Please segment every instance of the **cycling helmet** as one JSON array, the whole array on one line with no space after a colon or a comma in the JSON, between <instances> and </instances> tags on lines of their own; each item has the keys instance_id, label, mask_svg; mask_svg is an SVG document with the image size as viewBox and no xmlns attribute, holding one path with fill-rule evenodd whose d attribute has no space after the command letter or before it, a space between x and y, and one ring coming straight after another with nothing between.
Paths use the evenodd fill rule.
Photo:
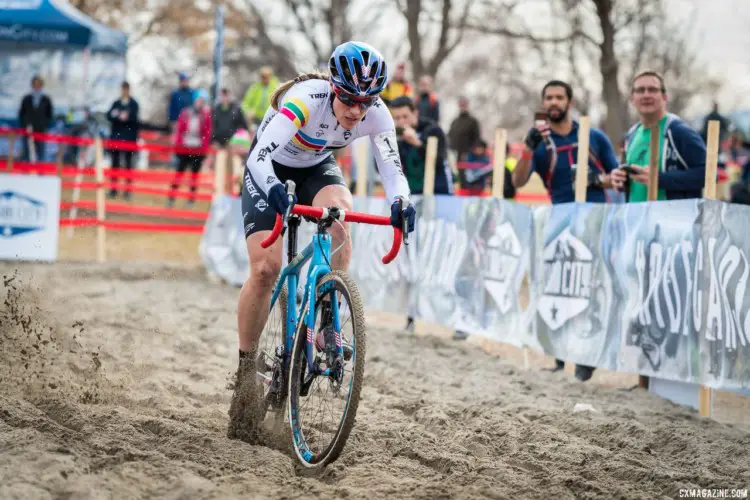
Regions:
<instances>
[{"instance_id":1,"label":"cycling helmet","mask_svg":"<svg viewBox=\"0 0 750 500\"><path fill-rule=\"evenodd\" d=\"M366 43L350 41L340 45L333 51L329 63L330 79L334 86L351 95L363 97L377 95L384 89L387 79L387 67L384 59L378 51Z\"/></svg>"}]
</instances>

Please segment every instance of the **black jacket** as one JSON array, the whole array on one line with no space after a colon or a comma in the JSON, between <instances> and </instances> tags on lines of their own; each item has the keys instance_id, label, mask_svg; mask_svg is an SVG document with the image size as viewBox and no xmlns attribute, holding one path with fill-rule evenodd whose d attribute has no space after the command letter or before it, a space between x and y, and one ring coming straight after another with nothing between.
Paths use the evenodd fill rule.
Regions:
<instances>
[{"instance_id":1,"label":"black jacket","mask_svg":"<svg viewBox=\"0 0 750 500\"><path fill-rule=\"evenodd\" d=\"M216 142L223 146L227 144L233 135L240 129L247 129L247 123L240 107L235 103L231 103L226 107L219 103L212 109L212 123L213 133L212 142Z\"/></svg>"},{"instance_id":2,"label":"black jacket","mask_svg":"<svg viewBox=\"0 0 750 500\"><path fill-rule=\"evenodd\" d=\"M35 132L46 132L51 124L53 117L53 106L50 98L42 93L38 106L34 107L32 94L27 94L22 100L19 112L19 123L21 128L27 128L30 124Z\"/></svg>"},{"instance_id":3,"label":"black jacket","mask_svg":"<svg viewBox=\"0 0 750 500\"><path fill-rule=\"evenodd\" d=\"M423 194L427 139L431 136L438 137L438 148L435 166L434 194L453 194L453 176L447 158L447 142L444 132L436 123L429 120L420 119L415 129L423 145L418 148L402 140L398 139L398 146L402 164L402 169L407 179L410 190L413 194Z\"/></svg>"},{"instance_id":4,"label":"black jacket","mask_svg":"<svg viewBox=\"0 0 750 500\"><path fill-rule=\"evenodd\" d=\"M481 132L479 124L476 118L471 115L467 110L459 114L452 122L448 133L451 149L455 150L459 156L459 160L465 160L464 156L471 151L474 146L481 138Z\"/></svg>"},{"instance_id":5,"label":"black jacket","mask_svg":"<svg viewBox=\"0 0 750 500\"><path fill-rule=\"evenodd\" d=\"M129 141L137 141L139 129L139 119L138 121L139 106L136 100L130 97L128 103L124 104L120 98L113 103L107 115L108 120L111 122L111 132L110 139ZM128 113L127 119L124 121L119 118L121 112L124 111Z\"/></svg>"}]
</instances>

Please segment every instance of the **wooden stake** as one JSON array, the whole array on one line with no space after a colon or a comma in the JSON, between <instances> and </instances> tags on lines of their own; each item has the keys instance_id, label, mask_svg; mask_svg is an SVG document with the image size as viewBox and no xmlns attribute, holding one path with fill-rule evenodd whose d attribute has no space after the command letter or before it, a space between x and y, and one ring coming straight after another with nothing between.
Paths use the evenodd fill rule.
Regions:
<instances>
[{"instance_id":1,"label":"wooden stake","mask_svg":"<svg viewBox=\"0 0 750 500\"><path fill-rule=\"evenodd\" d=\"M60 143L58 143L58 149L56 157L57 175L58 177L62 177L63 159L64 148L64 144Z\"/></svg>"},{"instance_id":2,"label":"wooden stake","mask_svg":"<svg viewBox=\"0 0 750 500\"><path fill-rule=\"evenodd\" d=\"M575 201L581 203L586 202L586 198L588 181L588 169L590 134L590 118L587 116L582 116L579 121L578 140L578 145L577 166L575 184Z\"/></svg>"},{"instance_id":3,"label":"wooden stake","mask_svg":"<svg viewBox=\"0 0 750 500\"><path fill-rule=\"evenodd\" d=\"M494 155L493 174L492 197L503 199L505 176L506 148L507 140L507 133L505 129L497 128L495 136L495 146Z\"/></svg>"},{"instance_id":4,"label":"wooden stake","mask_svg":"<svg viewBox=\"0 0 750 500\"><path fill-rule=\"evenodd\" d=\"M234 195L235 190L236 186L236 182L235 178L237 175L242 183L244 171L244 166L242 158L236 154L232 154L232 168L231 170L232 174L228 182L228 194Z\"/></svg>"},{"instance_id":5,"label":"wooden stake","mask_svg":"<svg viewBox=\"0 0 750 500\"><path fill-rule=\"evenodd\" d=\"M96 196L97 216L99 223L97 227L97 254L98 262L102 263L106 261L106 230L103 224L105 220L105 195L103 155L102 143L100 137L96 137L95 144L95 162L96 178L98 185Z\"/></svg>"},{"instance_id":6,"label":"wooden stake","mask_svg":"<svg viewBox=\"0 0 750 500\"><path fill-rule=\"evenodd\" d=\"M720 123L715 120L711 120L708 125L705 182L703 194L704 199L713 200L717 200L717 182L716 182L718 163L719 141ZM708 387L700 385L699 390L699 399L698 403L700 416L705 417L711 417L713 396L712 390Z\"/></svg>"},{"instance_id":7,"label":"wooden stake","mask_svg":"<svg viewBox=\"0 0 750 500\"><path fill-rule=\"evenodd\" d=\"M224 148L220 148L216 154L214 161L215 174L214 181L215 195L218 196L226 194L226 182L228 158L227 150Z\"/></svg>"},{"instance_id":8,"label":"wooden stake","mask_svg":"<svg viewBox=\"0 0 750 500\"><path fill-rule=\"evenodd\" d=\"M434 194L436 160L437 156L438 138L434 136L430 136L427 140L427 144L425 162L425 173L423 191L423 195L430 195Z\"/></svg>"},{"instance_id":9,"label":"wooden stake","mask_svg":"<svg viewBox=\"0 0 750 500\"><path fill-rule=\"evenodd\" d=\"M660 132L658 124L651 128L650 136L649 155L649 176L647 196L647 201L656 201L658 198L658 188L659 160L659 150Z\"/></svg>"},{"instance_id":10,"label":"wooden stake","mask_svg":"<svg viewBox=\"0 0 750 500\"><path fill-rule=\"evenodd\" d=\"M720 126L719 122L715 120L711 120L708 125L707 146L706 166L704 192L704 199L717 200L717 176L719 145L719 134Z\"/></svg>"},{"instance_id":11,"label":"wooden stake","mask_svg":"<svg viewBox=\"0 0 750 500\"><path fill-rule=\"evenodd\" d=\"M361 197L367 196L367 184L370 158L368 154L368 146L365 142L360 141L355 152L357 160L356 164L357 172L356 192L356 196Z\"/></svg>"},{"instance_id":12,"label":"wooden stake","mask_svg":"<svg viewBox=\"0 0 750 500\"><path fill-rule=\"evenodd\" d=\"M650 132L649 153L649 177L647 191L647 201L656 201L658 198L658 177L660 166L659 167L660 139L660 130L658 124L651 128ZM639 375L639 388L645 389L649 388L649 376Z\"/></svg>"},{"instance_id":13,"label":"wooden stake","mask_svg":"<svg viewBox=\"0 0 750 500\"><path fill-rule=\"evenodd\" d=\"M83 147L79 149L77 157L77 170L75 178L75 186L72 195L72 201L74 205L70 211L70 217L73 221L77 218L78 210L75 204L80 198L80 189L79 185L82 181L82 170L85 166L86 160L88 156L88 149ZM74 226L70 225L68 228L68 239L72 238L74 231Z\"/></svg>"}]
</instances>

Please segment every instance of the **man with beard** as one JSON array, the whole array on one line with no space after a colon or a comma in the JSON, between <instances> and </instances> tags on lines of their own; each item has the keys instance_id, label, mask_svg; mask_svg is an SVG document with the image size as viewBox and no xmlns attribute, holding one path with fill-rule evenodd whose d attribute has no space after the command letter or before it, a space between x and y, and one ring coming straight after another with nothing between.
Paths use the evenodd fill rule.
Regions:
<instances>
[{"instance_id":1,"label":"man with beard","mask_svg":"<svg viewBox=\"0 0 750 500\"><path fill-rule=\"evenodd\" d=\"M545 85L542 91L542 106L549 120L538 120L526 135L522 157L512 172L513 185L518 189L528 182L532 170L540 175L550 195L552 204L575 202L575 168L577 164L578 142L578 123L570 117L569 110L574 103L572 89L570 85L562 81L552 80ZM590 135L588 184L586 202L609 202L605 189L613 188L621 190L627 178L626 173L618 168L617 161L612 144L603 132L595 128L590 128ZM592 377L594 368L582 365L576 365L576 378L584 382ZM557 358L553 371L562 370L565 362Z\"/></svg>"}]
</instances>

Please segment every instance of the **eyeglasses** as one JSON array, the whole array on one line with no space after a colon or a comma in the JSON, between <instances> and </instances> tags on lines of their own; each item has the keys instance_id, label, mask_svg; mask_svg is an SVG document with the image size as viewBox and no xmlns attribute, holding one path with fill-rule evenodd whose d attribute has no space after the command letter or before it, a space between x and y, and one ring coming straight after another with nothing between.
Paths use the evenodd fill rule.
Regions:
<instances>
[{"instance_id":1,"label":"eyeglasses","mask_svg":"<svg viewBox=\"0 0 750 500\"><path fill-rule=\"evenodd\" d=\"M371 97L356 97L334 87L334 91L337 97L345 106L352 107L359 105L362 109L367 109L372 106L373 106L377 99L377 96Z\"/></svg>"},{"instance_id":2,"label":"eyeglasses","mask_svg":"<svg viewBox=\"0 0 750 500\"><path fill-rule=\"evenodd\" d=\"M633 89L633 93L641 95L646 93L655 95L663 92L663 89L658 87L636 87L634 88Z\"/></svg>"}]
</instances>

